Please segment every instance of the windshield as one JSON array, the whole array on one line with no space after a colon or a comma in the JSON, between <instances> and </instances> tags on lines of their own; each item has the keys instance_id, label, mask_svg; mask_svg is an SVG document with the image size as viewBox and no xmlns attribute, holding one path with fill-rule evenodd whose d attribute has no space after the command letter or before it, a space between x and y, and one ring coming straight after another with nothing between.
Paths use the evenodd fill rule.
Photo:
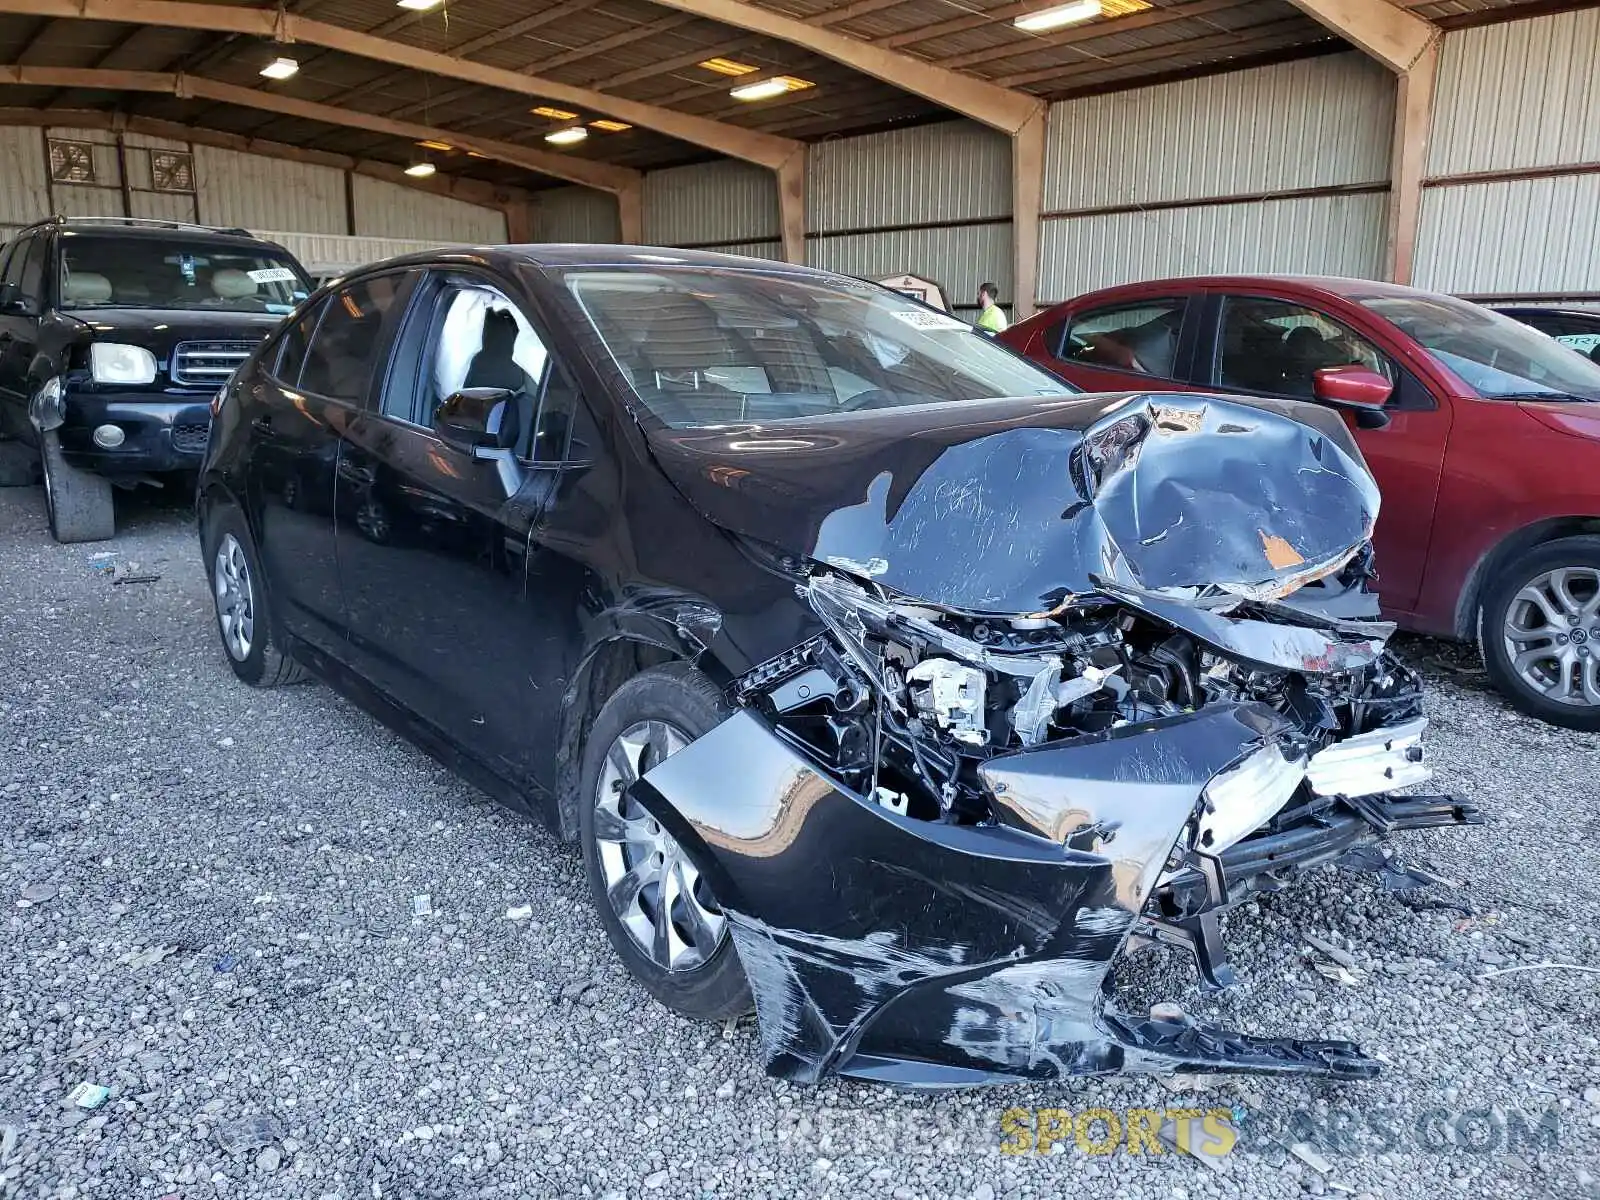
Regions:
<instances>
[{"instance_id":1,"label":"windshield","mask_svg":"<svg viewBox=\"0 0 1600 1200\"><path fill-rule=\"evenodd\" d=\"M179 238L126 237L76 234L62 238L61 308L68 309L126 307L289 313L310 291L309 282L291 258L264 248L229 246Z\"/></svg>"},{"instance_id":2,"label":"windshield","mask_svg":"<svg viewBox=\"0 0 1600 1200\"><path fill-rule=\"evenodd\" d=\"M1488 309L1449 297L1376 296L1359 298L1359 303L1398 326L1438 361L1488 399L1565 399L1600 400L1600 366L1536 330Z\"/></svg>"},{"instance_id":3,"label":"windshield","mask_svg":"<svg viewBox=\"0 0 1600 1200\"><path fill-rule=\"evenodd\" d=\"M788 419L909 405L1016 396L1061 395L1075 391L952 316L921 306L894 291L854 280L821 281L742 269L693 268L687 269L580 268L564 271L561 276L635 393L652 413L673 428Z\"/></svg>"}]
</instances>

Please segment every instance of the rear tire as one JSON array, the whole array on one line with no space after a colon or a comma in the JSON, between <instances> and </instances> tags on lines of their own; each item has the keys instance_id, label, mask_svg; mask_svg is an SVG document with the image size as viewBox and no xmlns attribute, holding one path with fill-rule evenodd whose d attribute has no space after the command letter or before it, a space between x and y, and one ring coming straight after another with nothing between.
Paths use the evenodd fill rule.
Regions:
<instances>
[{"instance_id":1,"label":"rear tire","mask_svg":"<svg viewBox=\"0 0 1600 1200\"><path fill-rule=\"evenodd\" d=\"M66 544L108 540L114 536L115 526L112 486L108 480L92 472L75 467L66 461L56 431L41 434L41 455L47 513L52 534L56 542Z\"/></svg>"},{"instance_id":2,"label":"rear tire","mask_svg":"<svg viewBox=\"0 0 1600 1200\"><path fill-rule=\"evenodd\" d=\"M304 668L275 645L273 627L256 551L241 511L232 505L214 509L206 523L205 560L212 592L217 625L225 657L238 678L253 687L268 688L301 682L307 678Z\"/></svg>"},{"instance_id":3,"label":"rear tire","mask_svg":"<svg viewBox=\"0 0 1600 1200\"><path fill-rule=\"evenodd\" d=\"M621 686L604 705L585 742L578 800L580 838L591 894L605 932L628 970L662 1005L696 1019L724 1020L750 1011L751 994L725 920L691 860L648 814L618 805L627 776L615 778L613 747L637 746L632 762L637 774L719 724L730 712L725 698L706 677L685 663L672 663L642 672ZM612 898L623 886L618 875L658 880L636 888L636 897L621 913ZM716 928L714 938L682 937L682 930ZM661 902L664 896L671 931L664 941L661 933ZM623 823L638 830L638 840L624 840L616 833ZM665 946L665 957L679 965L667 966L649 945Z\"/></svg>"},{"instance_id":4,"label":"rear tire","mask_svg":"<svg viewBox=\"0 0 1600 1200\"><path fill-rule=\"evenodd\" d=\"M1492 682L1515 708L1551 723L1583 731L1600 731L1600 535L1564 537L1535 547L1495 572L1495 580L1486 590L1479 616L1478 641Z\"/></svg>"}]
</instances>

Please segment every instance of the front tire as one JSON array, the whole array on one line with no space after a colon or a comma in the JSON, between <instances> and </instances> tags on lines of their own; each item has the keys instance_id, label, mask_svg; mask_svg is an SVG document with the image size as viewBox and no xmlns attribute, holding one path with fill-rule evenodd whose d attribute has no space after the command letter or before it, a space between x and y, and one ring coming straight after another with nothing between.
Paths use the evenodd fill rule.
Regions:
<instances>
[{"instance_id":1,"label":"front tire","mask_svg":"<svg viewBox=\"0 0 1600 1200\"><path fill-rule=\"evenodd\" d=\"M103 476L73 466L65 460L57 432L51 431L40 435L40 450L47 514L52 535L57 542L65 544L109 540L115 532L112 486Z\"/></svg>"},{"instance_id":2,"label":"front tire","mask_svg":"<svg viewBox=\"0 0 1600 1200\"><path fill-rule=\"evenodd\" d=\"M1499 571L1486 592L1479 620L1479 646L1492 681L1513 706L1524 712L1557 725L1585 731L1600 731L1600 536L1583 535L1558 539L1533 548Z\"/></svg>"},{"instance_id":3,"label":"front tire","mask_svg":"<svg viewBox=\"0 0 1600 1200\"><path fill-rule=\"evenodd\" d=\"M648 670L625 683L604 705L587 738L580 778L579 813L580 837L591 894L605 932L630 973L665 1006L689 1017L720 1021L750 1011L751 995L722 911L694 864L670 834L625 795L625 788L657 763L715 727L729 714L727 702L711 682L686 664L674 663Z\"/></svg>"},{"instance_id":4,"label":"front tire","mask_svg":"<svg viewBox=\"0 0 1600 1200\"><path fill-rule=\"evenodd\" d=\"M225 656L238 679L254 687L267 688L299 682L306 678L304 669L275 644L270 610L263 589L258 557L243 516L237 508L230 506L215 510L208 521L205 554L218 629Z\"/></svg>"}]
</instances>

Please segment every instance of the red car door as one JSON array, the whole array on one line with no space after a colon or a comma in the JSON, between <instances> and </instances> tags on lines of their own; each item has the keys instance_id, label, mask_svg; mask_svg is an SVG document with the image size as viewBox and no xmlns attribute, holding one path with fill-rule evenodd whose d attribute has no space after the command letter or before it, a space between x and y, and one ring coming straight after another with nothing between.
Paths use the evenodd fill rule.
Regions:
<instances>
[{"instance_id":1,"label":"red car door","mask_svg":"<svg viewBox=\"0 0 1600 1200\"><path fill-rule=\"evenodd\" d=\"M1357 413L1341 409L1380 487L1382 503L1374 540L1382 605L1391 615L1406 616L1416 608L1427 561L1452 417L1450 398L1426 383L1414 365L1421 352L1393 326L1336 297L1250 294L1220 291L1210 297L1193 380L1216 391L1314 401L1315 371L1328 367L1358 365L1377 371L1396 385L1386 410L1387 425L1364 428Z\"/></svg>"}]
</instances>

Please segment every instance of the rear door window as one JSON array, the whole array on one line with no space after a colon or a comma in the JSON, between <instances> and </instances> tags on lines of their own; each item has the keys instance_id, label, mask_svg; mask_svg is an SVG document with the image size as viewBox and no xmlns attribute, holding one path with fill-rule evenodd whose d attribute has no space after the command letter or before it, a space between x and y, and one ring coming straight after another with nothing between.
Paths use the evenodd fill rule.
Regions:
<instances>
[{"instance_id":1,"label":"rear door window","mask_svg":"<svg viewBox=\"0 0 1600 1200\"><path fill-rule=\"evenodd\" d=\"M1187 301L1180 299L1155 299L1090 309L1073 316L1064 326L1057 355L1061 361L1161 378L1177 377L1177 353Z\"/></svg>"},{"instance_id":2,"label":"rear door window","mask_svg":"<svg viewBox=\"0 0 1600 1200\"><path fill-rule=\"evenodd\" d=\"M359 404L365 400L372 380L387 350L387 333L409 291L415 272L392 272L360 280L330 295L308 347L299 377L299 388L323 397Z\"/></svg>"}]
</instances>

